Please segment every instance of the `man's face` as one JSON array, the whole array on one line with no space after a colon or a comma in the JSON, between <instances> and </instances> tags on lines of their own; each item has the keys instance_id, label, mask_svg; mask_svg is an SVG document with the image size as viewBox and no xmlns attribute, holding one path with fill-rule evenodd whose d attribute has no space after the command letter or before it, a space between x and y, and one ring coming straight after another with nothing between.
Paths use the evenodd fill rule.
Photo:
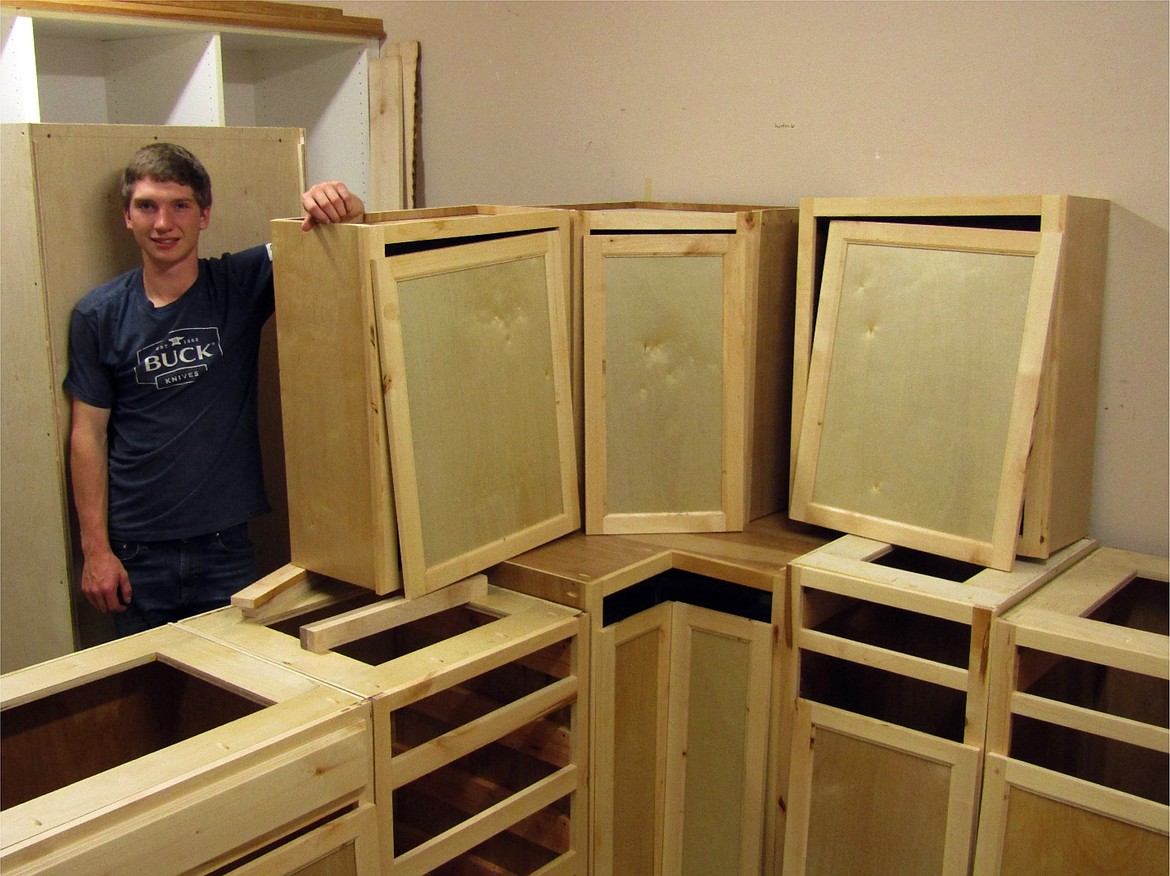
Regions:
<instances>
[{"instance_id":1,"label":"man's face","mask_svg":"<svg viewBox=\"0 0 1170 876\"><path fill-rule=\"evenodd\" d=\"M189 258L197 258L199 233L208 227L210 216L210 207L201 210L190 186L172 182L163 182L147 177L137 181L133 187L128 208L124 212L126 227L130 229L145 258L164 266L180 263Z\"/></svg>"}]
</instances>

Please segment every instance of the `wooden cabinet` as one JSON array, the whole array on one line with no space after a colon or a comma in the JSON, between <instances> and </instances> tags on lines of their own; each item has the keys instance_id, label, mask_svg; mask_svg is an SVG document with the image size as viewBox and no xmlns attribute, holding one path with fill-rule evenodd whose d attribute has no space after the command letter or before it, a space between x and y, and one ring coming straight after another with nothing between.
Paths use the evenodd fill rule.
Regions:
<instances>
[{"instance_id":1,"label":"wooden cabinet","mask_svg":"<svg viewBox=\"0 0 1170 876\"><path fill-rule=\"evenodd\" d=\"M649 534L642 536L592 536L576 533L506 561L488 571L493 582L588 611L592 653L592 872L596 874L771 873L774 833L783 827L773 742L781 716L774 707L773 682L786 603L781 599L786 563L824 540L788 529L779 517L752 522L743 533Z\"/></svg>"},{"instance_id":2,"label":"wooden cabinet","mask_svg":"<svg viewBox=\"0 0 1170 876\"><path fill-rule=\"evenodd\" d=\"M461 209L366 214L366 222L324 227L307 236L294 219L272 223L292 552L294 565L386 594L402 588L409 598L429 592L579 527L579 497L572 422L566 315L568 222L565 211L476 207Z\"/></svg>"},{"instance_id":3,"label":"wooden cabinet","mask_svg":"<svg viewBox=\"0 0 1170 876\"><path fill-rule=\"evenodd\" d=\"M361 698L171 625L1 676L3 811L0 815L0 867L11 874L202 874L216 872L256 873L255 855L265 855L264 873L303 873L330 852L349 859L351 875L377 876L380 864L371 815L373 796L371 710Z\"/></svg>"},{"instance_id":4,"label":"wooden cabinet","mask_svg":"<svg viewBox=\"0 0 1170 876\"><path fill-rule=\"evenodd\" d=\"M766 762L771 648L771 624L677 601L667 592L662 603L606 625L598 633L595 644L594 873L754 874L760 872L766 771L754 768ZM671 577L669 571L646 586L657 586Z\"/></svg>"},{"instance_id":5,"label":"wooden cabinet","mask_svg":"<svg viewBox=\"0 0 1170 876\"><path fill-rule=\"evenodd\" d=\"M592 534L742 530L745 523L784 507L788 365L785 354L791 342L792 289L795 266L796 209L692 205L634 204L578 206L582 254L585 440L586 530Z\"/></svg>"},{"instance_id":6,"label":"wooden cabinet","mask_svg":"<svg viewBox=\"0 0 1170 876\"><path fill-rule=\"evenodd\" d=\"M988 710L988 646L994 619L1093 549L1094 543L1084 539L1043 561L1019 561L1010 573L958 563L854 536L845 536L793 561L789 570L791 643L782 660L780 715L794 714L790 740L780 739L780 748L791 753L787 770L787 817L782 858L785 876L830 876L837 873L968 874L975 833Z\"/></svg>"},{"instance_id":7,"label":"wooden cabinet","mask_svg":"<svg viewBox=\"0 0 1170 876\"><path fill-rule=\"evenodd\" d=\"M1041 559L1088 535L1095 436L1097 369L1109 211L1108 201L1060 195L1043 196L882 198L809 198L801 201L796 296L792 421L792 472L799 471L798 457L813 451L802 447L802 426L820 427L805 405L814 387L809 378L829 241L834 224L918 226L922 233L1021 232L1059 236L1061 252L1056 271L1051 323L1040 369L1027 375L1025 385L1038 388L1030 447L1025 433L1026 468L1022 507L1007 507L1004 520L1016 554ZM987 373L991 351L969 344L973 336L969 322L938 322L938 312L925 309L920 312L894 314L936 327L932 339L944 338L946 351L934 360L949 366L960 355L971 356L973 365L958 372L962 381ZM865 403L894 412L917 411L922 414L895 438L899 443L937 411L917 395L930 386L925 374L943 371L928 364L907 377L905 394L886 399L879 385ZM999 440L985 418L962 412L955 417L969 432L971 446L982 449ZM875 322L881 314L870 308L852 328L863 351L886 336ZM928 473L936 460L910 446L903 453ZM985 488L999 481L994 475L961 482L964 490ZM875 496L898 488L892 477L889 485L872 481L866 485ZM931 501L926 493L915 498L914 511ZM933 543L911 546L941 554ZM856 532L840 522L815 522ZM867 533L874 537L893 541L893 536ZM899 391L892 385L883 390L892 394Z\"/></svg>"},{"instance_id":8,"label":"wooden cabinet","mask_svg":"<svg viewBox=\"0 0 1170 876\"><path fill-rule=\"evenodd\" d=\"M1102 547L1041 588L1036 594L996 622L991 646L991 710L979 832L973 872L982 876L1024 874L1043 876L1072 873L1100 876L1112 873L1162 875L1170 865L1170 809L1167 714L1169 666L1167 631L1167 559Z\"/></svg>"},{"instance_id":9,"label":"wooden cabinet","mask_svg":"<svg viewBox=\"0 0 1170 876\"><path fill-rule=\"evenodd\" d=\"M3 342L0 346L6 382L2 400L4 490L2 524L4 588L3 666L8 672L108 638L108 622L89 609L76 591L67 476L69 400L61 387L67 371L68 326L74 303L92 287L142 263L123 221L117 180L127 161L142 144L164 137L191 148L207 166L217 194L211 225L202 235L202 255L215 255L266 242L270 218L297 212L303 184L303 142L298 129L271 129L90 125L2 125L3 187L7 201L3 216ZM288 552L275 336L268 327L261 359L261 426L266 448L264 472L274 513L257 521L252 533L265 571L287 563ZM253 168L263 165L267 172L258 176Z\"/></svg>"},{"instance_id":10,"label":"wooden cabinet","mask_svg":"<svg viewBox=\"0 0 1170 876\"><path fill-rule=\"evenodd\" d=\"M183 3L77 3L31 0L3 9L3 52L0 56L1 118L4 122L295 127L305 129L309 180L343 179L366 199L386 208L412 207L415 92L417 44L387 45L379 57L379 42L386 39L381 20L344 15L333 8L261 2L217 9Z\"/></svg>"},{"instance_id":11,"label":"wooden cabinet","mask_svg":"<svg viewBox=\"0 0 1170 876\"><path fill-rule=\"evenodd\" d=\"M589 657L584 615L576 610L489 586L482 575L468 582L463 600L419 616L410 614L418 601L382 601L354 586L342 588L354 601L308 610L289 609L285 618L263 623L247 619L239 608L231 608L183 621L182 627L355 694L371 704L373 725L375 798L383 874L401 876L434 872L487 872L499 874L582 874L586 872ZM316 652L302 648L302 640L316 642Z\"/></svg>"}]
</instances>

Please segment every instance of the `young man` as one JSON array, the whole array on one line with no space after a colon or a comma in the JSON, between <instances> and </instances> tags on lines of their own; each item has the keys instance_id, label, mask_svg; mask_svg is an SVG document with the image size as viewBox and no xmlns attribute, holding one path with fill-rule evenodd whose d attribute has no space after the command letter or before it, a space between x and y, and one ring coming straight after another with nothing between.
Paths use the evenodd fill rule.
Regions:
<instances>
[{"instance_id":1,"label":"young man","mask_svg":"<svg viewBox=\"0 0 1170 876\"><path fill-rule=\"evenodd\" d=\"M197 158L181 146L155 142L138 151L124 172L121 190L125 222L142 252L142 265L90 291L75 307L70 330L70 369L63 386L72 395L71 474L83 553L82 592L95 609L112 614L117 634L126 635L227 604L232 594L256 579L257 571L246 521L268 510L261 471L256 415L256 371L261 329L275 308L269 247L259 246L217 259L199 259L198 236L209 225L212 202L210 178ZM365 205L340 182L317 183L302 195L305 228L360 217Z\"/></svg>"}]
</instances>

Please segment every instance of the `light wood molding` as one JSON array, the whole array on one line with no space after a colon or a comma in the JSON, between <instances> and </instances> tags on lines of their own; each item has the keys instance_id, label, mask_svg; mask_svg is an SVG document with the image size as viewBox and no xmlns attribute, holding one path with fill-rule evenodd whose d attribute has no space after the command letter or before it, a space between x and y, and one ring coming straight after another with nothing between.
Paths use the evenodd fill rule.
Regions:
<instances>
[{"instance_id":1,"label":"light wood molding","mask_svg":"<svg viewBox=\"0 0 1170 876\"><path fill-rule=\"evenodd\" d=\"M328 7L249 0L245 2L202 2L198 0L185 0L181 2L129 2L125 0L4 0L0 5L6 10L33 15L48 14L66 16L88 15L171 21L194 25L221 26L254 29L294 31L304 33L384 40L386 36L381 19L345 15L340 10Z\"/></svg>"}]
</instances>

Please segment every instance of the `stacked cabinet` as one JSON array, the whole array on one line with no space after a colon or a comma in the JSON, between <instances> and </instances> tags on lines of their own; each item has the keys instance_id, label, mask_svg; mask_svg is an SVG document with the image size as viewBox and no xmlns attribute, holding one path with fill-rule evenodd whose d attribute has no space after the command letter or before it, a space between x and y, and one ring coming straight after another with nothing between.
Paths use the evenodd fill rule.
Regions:
<instances>
[{"instance_id":1,"label":"stacked cabinet","mask_svg":"<svg viewBox=\"0 0 1170 876\"><path fill-rule=\"evenodd\" d=\"M577 207L583 296L584 448L587 531L592 534L740 531L747 522L784 508L786 439L784 425L789 403L787 350L791 342L797 210L793 209L636 203Z\"/></svg>"},{"instance_id":2,"label":"stacked cabinet","mask_svg":"<svg viewBox=\"0 0 1170 876\"><path fill-rule=\"evenodd\" d=\"M91 288L142 263L123 220L118 188L121 170L139 146L164 139L186 145L205 163L217 193L210 226L202 235L202 255L210 256L266 242L270 218L297 212L303 184L303 140L299 129L230 129L104 125L3 125L3 264L2 359L6 382L2 400L4 489L2 523L4 590L3 668L8 671L62 654L109 636L85 604L72 605L74 565L66 468L70 401L61 388L67 369L68 326L73 305ZM274 334L264 340L261 370L261 426L265 448L265 476L275 513L258 521L253 533L262 565L269 570L288 560Z\"/></svg>"},{"instance_id":3,"label":"stacked cabinet","mask_svg":"<svg viewBox=\"0 0 1170 876\"><path fill-rule=\"evenodd\" d=\"M297 219L272 222L292 562L297 566L385 594L399 590L412 599L460 580L506 558L576 529L580 521L569 381L568 324L568 217L563 211L472 207L447 210L367 213L364 222L324 227L304 235Z\"/></svg>"}]
</instances>

